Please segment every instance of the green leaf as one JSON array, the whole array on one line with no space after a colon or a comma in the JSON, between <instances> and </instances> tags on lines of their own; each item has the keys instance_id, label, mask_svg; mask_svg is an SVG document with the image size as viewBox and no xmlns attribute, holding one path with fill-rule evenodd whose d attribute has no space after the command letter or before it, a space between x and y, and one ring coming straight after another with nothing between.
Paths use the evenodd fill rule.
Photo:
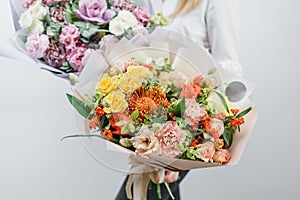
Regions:
<instances>
[{"instance_id":1,"label":"green leaf","mask_svg":"<svg viewBox=\"0 0 300 200\"><path fill-rule=\"evenodd\" d=\"M216 91L215 92L218 96L223 104L227 112L228 114L229 112L229 108L225 99L223 95L220 93Z\"/></svg>"},{"instance_id":2,"label":"green leaf","mask_svg":"<svg viewBox=\"0 0 300 200\"><path fill-rule=\"evenodd\" d=\"M138 118L139 114L139 111L138 110L134 110L136 111L132 112L130 116L132 121L134 121Z\"/></svg>"},{"instance_id":3,"label":"green leaf","mask_svg":"<svg viewBox=\"0 0 300 200\"><path fill-rule=\"evenodd\" d=\"M252 107L250 107L245 110L239 113L236 117L237 118L239 118L245 115L251 111L252 109Z\"/></svg>"},{"instance_id":4,"label":"green leaf","mask_svg":"<svg viewBox=\"0 0 300 200\"><path fill-rule=\"evenodd\" d=\"M232 144L233 138L233 136L234 130L231 126L228 131L228 129L224 131L226 132L223 133L223 137L225 142L225 146L226 148L230 148L231 144Z\"/></svg>"},{"instance_id":5,"label":"green leaf","mask_svg":"<svg viewBox=\"0 0 300 200\"><path fill-rule=\"evenodd\" d=\"M104 138L99 135L89 135L77 134L75 135L71 135L63 137L61 140L62 141L65 139L71 138L84 137L93 137Z\"/></svg>"},{"instance_id":6,"label":"green leaf","mask_svg":"<svg viewBox=\"0 0 300 200\"><path fill-rule=\"evenodd\" d=\"M69 94L66 94L69 101L72 105L78 112L80 115L87 119L91 118L89 116L89 115L91 112L91 108L89 106L85 105L85 103L77 98L78 97L73 96Z\"/></svg>"},{"instance_id":7,"label":"green leaf","mask_svg":"<svg viewBox=\"0 0 300 200\"><path fill-rule=\"evenodd\" d=\"M171 112L176 116L179 117L183 116L185 111L185 98L183 98L174 108Z\"/></svg>"},{"instance_id":8,"label":"green leaf","mask_svg":"<svg viewBox=\"0 0 300 200\"><path fill-rule=\"evenodd\" d=\"M129 132L129 128L130 128L128 124L124 126L123 126L121 130L121 135L126 134L127 134L128 130Z\"/></svg>"},{"instance_id":9,"label":"green leaf","mask_svg":"<svg viewBox=\"0 0 300 200\"><path fill-rule=\"evenodd\" d=\"M128 121L122 120L118 122L117 121L116 126L122 126L129 123Z\"/></svg>"},{"instance_id":10,"label":"green leaf","mask_svg":"<svg viewBox=\"0 0 300 200\"><path fill-rule=\"evenodd\" d=\"M129 129L131 133L135 132L135 127L131 122L129 125Z\"/></svg>"}]
</instances>

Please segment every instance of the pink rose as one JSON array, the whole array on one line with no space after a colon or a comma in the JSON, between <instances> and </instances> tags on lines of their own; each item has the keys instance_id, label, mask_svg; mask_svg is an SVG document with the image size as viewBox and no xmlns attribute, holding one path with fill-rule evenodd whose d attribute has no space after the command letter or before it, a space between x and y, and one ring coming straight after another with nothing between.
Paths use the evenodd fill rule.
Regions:
<instances>
[{"instance_id":1,"label":"pink rose","mask_svg":"<svg viewBox=\"0 0 300 200\"><path fill-rule=\"evenodd\" d=\"M188 80L188 77L184 74L178 71L172 71L170 74L172 82L176 88L182 88L186 83L187 85Z\"/></svg>"},{"instance_id":2,"label":"pink rose","mask_svg":"<svg viewBox=\"0 0 300 200\"><path fill-rule=\"evenodd\" d=\"M79 18L87 22L95 23L97 24L101 24L105 23L115 16L116 12L112 10L107 8L107 4L106 0L80 0L78 6L77 14Z\"/></svg>"},{"instance_id":3,"label":"pink rose","mask_svg":"<svg viewBox=\"0 0 300 200\"><path fill-rule=\"evenodd\" d=\"M209 127L206 127L206 132L208 133L204 133L204 137L207 139L213 139L215 141L223 134L224 130L224 125L223 121L215 118L212 118L210 122L211 123Z\"/></svg>"},{"instance_id":4,"label":"pink rose","mask_svg":"<svg viewBox=\"0 0 300 200\"><path fill-rule=\"evenodd\" d=\"M185 134L177 124L177 123L172 121L168 121L163 125L159 131L155 132L155 136L157 137L162 150L162 155L164 156L173 158L182 153L182 149L181 151L177 146L183 143L186 137Z\"/></svg>"},{"instance_id":5,"label":"pink rose","mask_svg":"<svg viewBox=\"0 0 300 200\"><path fill-rule=\"evenodd\" d=\"M193 82L194 84L200 86L201 87L202 86L203 76L202 75L198 75L194 78Z\"/></svg>"},{"instance_id":6,"label":"pink rose","mask_svg":"<svg viewBox=\"0 0 300 200\"><path fill-rule=\"evenodd\" d=\"M180 98L187 97L185 98L195 99L197 98L200 93L201 95L201 91L199 86L192 83L191 83L187 85L183 85L183 88L180 95Z\"/></svg>"},{"instance_id":7,"label":"pink rose","mask_svg":"<svg viewBox=\"0 0 300 200\"><path fill-rule=\"evenodd\" d=\"M231 153L226 149L219 149L221 150L217 150L214 155L213 157L213 161L216 162L223 164L221 163L227 163L231 158Z\"/></svg>"},{"instance_id":8,"label":"pink rose","mask_svg":"<svg viewBox=\"0 0 300 200\"><path fill-rule=\"evenodd\" d=\"M33 4L34 0L24 0L23 4L21 5L25 8L29 8L29 6Z\"/></svg>"},{"instance_id":9,"label":"pink rose","mask_svg":"<svg viewBox=\"0 0 300 200\"><path fill-rule=\"evenodd\" d=\"M148 23L151 16L147 8L142 7L138 7L134 9L132 13L135 15L138 20L138 21L141 25L146 26Z\"/></svg>"},{"instance_id":10,"label":"pink rose","mask_svg":"<svg viewBox=\"0 0 300 200\"><path fill-rule=\"evenodd\" d=\"M212 159L215 152L214 143L210 142L212 141L208 141L202 144L199 144L197 147L199 153L200 159L201 159L205 162L210 162L208 161L212 162L214 160Z\"/></svg>"},{"instance_id":11,"label":"pink rose","mask_svg":"<svg viewBox=\"0 0 300 200\"><path fill-rule=\"evenodd\" d=\"M69 49L67 52L67 59L72 68L76 71L81 71L84 65L83 60L85 56L85 54L87 50L87 45L83 44L79 44L81 45L77 45L77 47L73 49Z\"/></svg>"},{"instance_id":12,"label":"pink rose","mask_svg":"<svg viewBox=\"0 0 300 200\"><path fill-rule=\"evenodd\" d=\"M80 31L75 25L71 24L67 25L68 26L63 27L60 35L59 40L60 43L65 45L66 49L71 49L75 48L78 41L79 41L80 35Z\"/></svg>"},{"instance_id":13,"label":"pink rose","mask_svg":"<svg viewBox=\"0 0 300 200\"><path fill-rule=\"evenodd\" d=\"M30 35L29 35L27 39L26 46L27 51L30 56L30 57L35 58L39 58L43 57L43 55L49 44L49 40L48 36L43 34L41 35L38 34L38 33L34 33Z\"/></svg>"}]
</instances>

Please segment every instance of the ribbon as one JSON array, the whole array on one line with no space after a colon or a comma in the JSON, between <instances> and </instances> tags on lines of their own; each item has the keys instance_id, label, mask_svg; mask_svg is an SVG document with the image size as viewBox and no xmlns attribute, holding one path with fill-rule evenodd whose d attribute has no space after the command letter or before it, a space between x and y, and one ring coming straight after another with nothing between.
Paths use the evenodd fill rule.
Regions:
<instances>
[{"instance_id":1,"label":"ribbon","mask_svg":"<svg viewBox=\"0 0 300 200\"><path fill-rule=\"evenodd\" d=\"M143 162L136 157L134 156L129 156L129 161L132 166L128 180L126 184L126 194L128 199L139 200L147 200L147 195L148 185L150 181L150 180L154 183L159 184L164 182L165 174L165 169L152 166ZM132 194L133 191L133 196Z\"/></svg>"}]
</instances>

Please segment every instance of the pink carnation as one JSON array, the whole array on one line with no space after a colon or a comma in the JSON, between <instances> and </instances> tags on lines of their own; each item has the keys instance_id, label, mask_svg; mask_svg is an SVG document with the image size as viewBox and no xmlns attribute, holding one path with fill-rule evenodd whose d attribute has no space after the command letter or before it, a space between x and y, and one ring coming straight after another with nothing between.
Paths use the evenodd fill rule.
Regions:
<instances>
[{"instance_id":1,"label":"pink carnation","mask_svg":"<svg viewBox=\"0 0 300 200\"><path fill-rule=\"evenodd\" d=\"M42 4L43 3L49 6L50 6L54 3L59 2L69 2L72 0L42 0Z\"/></svg>"},{"instance_id":2,"label":"pink carnation","mask_svg":"<svg viewBox=\"0 0 300 200\"><path fill-rule=\"evenodd\" d=\"M159 131L155 133L156 138L157 137L162 150L162 155L164 156L173 158L182 153L182 149L181 151L177 146L183 143L186 137L185 134L182 129L178 126L176 122L170 121L169 121L165 123Z\"/></svg>"},{"instance_id":3,"label":"pink carnation","mask_svg":"<svg viewBox=\"0 0 300 200\"><path fill-rule=\"evenodd\" d=\"M60 43L65 45L66 49L72 49L76 47L76 43L77 43L80 37L80 31L75 25L71 24L68 25L62 28L62 31L59 40Z\"/></svg>"},{"instance_id":4,"label":"pink carnation","mask_svg":"<svg viewBox=\"0 0 300 200\"><path fill-rule=\"evenodd\" d=\"M43 55L49 44L49 40L48 36L43 34L41 35L38 34L38 33L34 33L30 35L29 35L27 39L26 46L27 51L30 56L30 57L35 58L39 58L43 57Z\"/></svg>"},{"instance_id":5,"label":"pink carnation","mask_svg":"<svg viewBox=\"0 0 300 200\"><path fill-rule=\"evenodd\" d=\"M24 0L23 4L21 5L25 8L29 8L29 6L33 4L34 0Z\"/></svg>"},{"instance_id":6,"label":"pink carnation","mask_svg":"<svg viewBox=\"0 0 300 200\"><path fill-rule=\"evenodd\" d=\"M206 108L201 107L196 101L195 99L186 99L185 104L185 108L186 106L185 112L183 118L187 120L188 120L189 124L193 126L193 125L197 125L200 120L200 117L202 117L207 113L205 109Z\"/></svg>"},{"instance_id":7,"label":"pink carnation","mask_svg":"<svg viewBox=\"0 0 300 200\"><path fill-rule=\"evenodd\" d=\"M69 49L67 52L67 60L72 68L76 71L81 71L83 67L84 63L83 64L83 59L84 59L86 55L85 56L87 49L87 45L81 44L79 45L77 45L77 47L73 49Z\"/></svg>"},{"instance_id":8,"label":"pink carnation","mask_svg":"<svg viewBox=\"0 0 300 200\"><path fill-rule=\"evenodd\" d=\"M141 25L146 26L148 23L151 16L147 8L142 7L138 7L134 9L132 13L135 15L138 20L138 21Z\"/></svg>"}]
</instances>

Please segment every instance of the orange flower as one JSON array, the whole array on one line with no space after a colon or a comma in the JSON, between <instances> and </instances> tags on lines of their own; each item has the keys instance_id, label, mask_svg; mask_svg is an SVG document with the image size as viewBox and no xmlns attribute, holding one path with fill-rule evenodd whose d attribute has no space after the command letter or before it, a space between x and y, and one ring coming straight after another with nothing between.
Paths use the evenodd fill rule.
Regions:
<instances>
[{"instance_id":1,"label":"orange flower","mask_svg":"<svg viewBox=\"0 0 300 200\"><path fill-rule=\"evenodd\" d=\"M235 108L231 109L231 112L235 115L239 113L239 109L233 109Z\"/></svg>"},{"instance_id":2,"label":"orange flower","mask_svg":"<svg viewBox=\"0 0 300 200\"><path fill-rule=\"evenodd\" d=\"M104 129L103 131L103 135L105 135L108 140L111 140L113 136L112 133L112 131L107 129Z\"/></svg>"}]
</instances>

